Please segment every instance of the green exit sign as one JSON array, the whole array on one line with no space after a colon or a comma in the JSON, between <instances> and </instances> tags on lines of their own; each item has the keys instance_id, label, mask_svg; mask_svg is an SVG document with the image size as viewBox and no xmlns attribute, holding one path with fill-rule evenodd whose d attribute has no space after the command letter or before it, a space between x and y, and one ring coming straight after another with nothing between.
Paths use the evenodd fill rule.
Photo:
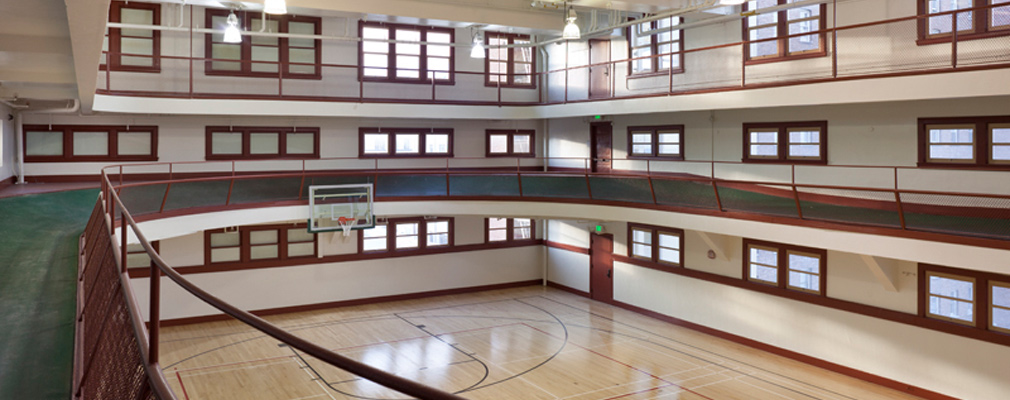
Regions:
<instances>
[{"instance_id":1,"label":"green exit sign","mask_svg":"<svg viewBox=\"0 0 1010 400\"><path fill-rule=\"evenodd\" d=\"M601 225L596 225L595 228L595 232L600 233L601 233L604 231L604 227Z\"/></svg>"},{"instance_id":2,"label":"green exit sign","mask_svg":"<svg viewBox=\"0 0 1010 400\"><path fill-rule=\"evenodd\" d=\"M596 120L600 120L604 117L601 115L595 115L594 118Z\"/></svg>"}]
</instances>

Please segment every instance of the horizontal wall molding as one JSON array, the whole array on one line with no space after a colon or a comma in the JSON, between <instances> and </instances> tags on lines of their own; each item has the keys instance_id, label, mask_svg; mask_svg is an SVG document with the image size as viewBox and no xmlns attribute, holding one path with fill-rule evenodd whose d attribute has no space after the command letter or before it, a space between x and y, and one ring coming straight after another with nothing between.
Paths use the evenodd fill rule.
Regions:
<instances>
[{"instance_id":1,"label":"horizontal wall molding","mask_svg":"<svg viewBox=\"0 0 1010 400\"><path fill-rule=\"evenodd\" d=\"M312 311L325 309L345 307L411 300L441 296L462 294L486 291L516 288L543 284L541 279L532 280L449 289L365 298L332 302L256 310L249 312L260 317L272 315ZM164 327L210 322L233 320L233 318L225 314L216 314L212 315L162 320L159 326Z\"/></svg>"},{"instance_id":2,"label":"horizontal wall molding","mask_svg":"<svg viewBox=\"0 0 1010 400\"><path fill-rule=\"evenodd\" d=\"M544 240L544 245L550 248L554 248L586 255L590 254L590 249L568 244L558 242L554 241Z\"/></svg>"}]
</instances>

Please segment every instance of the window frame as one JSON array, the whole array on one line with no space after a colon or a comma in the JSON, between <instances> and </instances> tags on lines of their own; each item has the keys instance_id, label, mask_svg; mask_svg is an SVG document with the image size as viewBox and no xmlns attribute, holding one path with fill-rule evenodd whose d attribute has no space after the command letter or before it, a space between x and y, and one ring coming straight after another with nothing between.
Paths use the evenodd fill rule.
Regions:
<instances>
[{"instance_id":1,"label":"window frame","mask_svg":"<svg viewBox=\"0 0 1010 400\"><path fill-rule=\"evenodd\" d=\"M490 71L491 55L491 42L492 38L500 38L507 39L507 45L514 45L516 40L524 40L532 44L532 36L523 34L498 32L485 31L484 36L485 58L484 63L485 87L491 87L533 89L537 89L537 80L539 76L536 71L537 63L537 53L534 47L531 53L531 71L529 84L516 83L516 76L525 74L516 74L515 69L516 63L513 48L506 48L507 52L507 56L505 62L507 67L505 74L495 74L497 75L506 75L506 84L491 80L492 75Z\"/></svg>"},{"instance_id":2,"label":"window frame","mask_svg":"<svg viewBox=\"0 0 1010 400\"><path fill-rule=\"evenodd\" d=\"M1005 335L1010 333L1000 328L993 328L991 318L993 306L991 299L992 283L996 283L1000 286L1010 286L1010 275L1003 275L981 271L956 268L923 263L918 264L918 316L925 318L930 321L937 321L945 326L957 327L967 329L972 332L984 332ZM974 306L973 311L974 323L970 324L963 321L949 318L936 317L929 313L929 303L928 278L931 274L936 275L950 275L963 278L968 278L974 281Z\"/></svg>"},{"instance_id":3,"label":"window frame","mask_svg":"<svg viewBox=\"0 0 1010 400\"><path fill-rule=\"evenodd\" d=\"M23 130L26 139L21 143L24 154L24 162L28 163L37 162L64 162L141 161L158 161L158 126L136 125L123 126L101 125L24 125ZM27 136L31 131L62 132L63 155L28 155ZM73 154L74 142L74 132L107 132L107 155L83 155L77 156ZM149 155L119 155L118 137L120 132L127 133L149 132L151 149Z\"/></svg>"},{"instance_id":4,"label":"window frame","mask_svg":"<svg viewBox=\"0 0 1010 400\"><path fill-rule=\"evenodd\" d=\"M992 160L993 150L993 130L1010 128L1010 116L980 116L977 117L918 118L918 167L985 169L1004 170L1010 169L1010 160ZM974 160L961 162L953 161L933 160L929 158L929 132L931 127L939 126L973 126L973 146ZM999 144L1001 146L1010 144Z\"/></svg>"},{"instance_id":5,"label":"window frame","mask_svg":"<svg viewBox=\"0 0 1010 400\"><path fill-rule=\"evenodd\" d=\"M684 152L685 148L685 126L681 124L679 125L634 126L627 127L627 140L628 144L627 151L627 158L632 159L643 159L672 160L681 161L685 160ZM661 131L676 131L679 136L680 153L676 155L665 155L659 154L659 148L660 144L659 139ZM634 153L633 133L637 133L641 134L647 132L651 135L651 152L648 156L641 153Z\"/></svg>"},{"instance_id":6,"label":"window frame","mask_svg":"<svg viewBox=\"0 0 1010 400\"><path fill-rule=\"evenodd\" d=\"M454 157L454 128L390 128L368 127L359 127L358 144L359 158L450 158ZM418 149L418 153L397 153L395 148L396 136L405 134L419 134ZM387 134L387 152L382 154L378 153L365 153L365 134ZM448 135L448 149L447 153L428 153L426 147L426 134L444 134Z\"/></svg>"},{"instance_id":7,"label":"window frame","mask_svg":"<svg viewBox=\"0 0 1010 400\"><path fill-rule=\"evenodd\" d=\"M322 40L315 39L315 54L314 73L294 73L290 71L289 38L278 38L278 72L260 72L252 71L253 62L252 57L252 46L251 36L243 34L241 43L235 44L241 47L239 60L222 60L218 62L232 62L239 63L241 67L238 71L213 69L213 34L209 33L205 35L204 47L205 53L204 74L210 76L222 76L270 78L321 80L322 56ZM267 14L267 21L273 20L278 22L278 33L288 33L288 26L289 22L311 23L315 25L315 35L322 35L322 18L316 17L293 15L279 15ZM230 10L206 8L205 13L205 26L214 30L213 17L226 17L230 14ZM251 26L252 19L261 19L261 13L256 12L236 11L240 24L240 29L245 29Z\"/></svg>"},{"instance_id":8,"label":"window frame","mask_svg":"<svg viewBox=\"0 0 1010 400\"><path fill-rule=\"evenodd\" d=\"M633 223L629 222L627 225L627 246L628 257L634 259L664 268L684 268L685 256L685 231L682 229L647 224ZM660 259L660 234L667 234L679 237L679 259L676 263ZM634 253L634 244L639 242L634 242L634 231L642 231L649 232L651 240L650 249L652 254L648 257L643 257Z\"/></svg>"},{"instance_id":9,"label":"window frame","mask_svg":"<svg viewBox=\"0 0 1010 400\"><path fill-rule=\"evenodd\" d=\"M100 65L100 70L104 71L108 69L112 71L148 73L161 73L161 30L152 30L152 38L139 37L134 39L152 39L152 66L122 65L122 41L123 37L121 28L114 28L108 27L106 34L106 38L108 45L108 51L105 62ZM157 3L128 2L115 0L110 3L109 23L118 23L122 21L122 16L121 12L123 8L149 10L153 11L152 24L156 26L161 26L161 4Z\"/></svg>"},{"instance_id":10,"label":"window frame","mask_svg":"<svg viewBox=\"0 0 1010 400\"><path fill-rule=\"evenodd\" d=\"M359 230L357 235L357 254L378 254L387 253L394 254L430 252L455 246L454 236L455 232L454 217L406 217L402 218L389 218L382 222L377 222L376 225L386 225L386 245L385 249L364 251L364 237L363 230ZM396 224L409 224L414 223L418 224L418 232L416 236L418 241L418 247L402 248L397 248L396 243L397 236L396 229ZM448 222L448 243L444 245L438 245L428 246L427 241L428 236L427 227L427 222L439 222L441 221Z\"/></svg>"},{"instance_id":11,"label":"window frame","mask_svg":"<svg viewBox=\"0 0 1010 400\"><path fill-rule=\"evenodd\" d=\"M978 326L978 314L979 286L977 281L974 277L957 275L949 273L927 270L925 275L926 285L926 291L922 294L926 296L927 306L924 311L926 317L943 321L974 327ZM952 298L946 296L934 294L930 291L930 282L932 277L938 277L950 280L965 282L970 282L972 286L972 300L967 300ZM946 298L958 302L971 303L971 310L972 320L968 321L937 314L931 313L928 304L932 297Z\"/></svg>"},{"instance_id":12,"label":"window frame","mask_svg":"<svg viewBox=\"0 0 1010 400\"><path fill-rule=\"evenodd\" d=\"M511 217L498 217L506 220L506 227L504 228L506 232L506 239L502 240L492 241L490 239L490 218L484 218L484 243L489 244L528 242L533 242L537 240L536 235L536 218L518 218L518 219L530 219L530 238L526 239L515 239L514 234L515 227L514 220L517 218Z\"/></svg>"},{"instance_id":13,"label":"window frame","mask_svg":"<svg viewBox=\"0 0 1010 400\"><path fill-rule=\"evenodd\" d=\"M807 164L828 165L828 121L802 121L800 122L781 122L743 123L743 153L742 162L747 163ZM789 130L797 128L815 128L819 130L819 137L820 155L818 159L795 157L789 156ZM776 156L752 156L750 152L751 140L750 134L752 130L761 131L777 130L777 144L778 148Z\"/></svg>"},{"instance_id":14,"label":"window frame","mask_svg":"<svg viewBox=\"0 0 1010 400\"><path fill-rule=\"evenodd\" d=\"M1010 328L1004 328L998 327L993 324L994 318L993 314L996 308L1010 311L1010 307L996 305L992 299L993 298L992 294L995 287L1001 287L1010 290L1010 277L1006 277L1003 279L988 279L988 283L986 293L987 298L989 302L987 306L988 313L988 330L1006 334L1010 334Z\"/></svg>"},{"instance_id":15,"label":"window frame","mask_svg":"<svg viewBox=\"0 0 1010 400\"><path fill-rule=\"evenodd\" d=\"M788 10L777 11L776 30L776 37L758 40L761 41L776 42L778 51L776 55L752 57L750 53L750 28L747 16L742 19L742 33L744 61L744 65L753 65L776 62L815 58L827 56L826 24L827 4L823 3L819 5L819 15L817 19L819 26L818 32L819 49L792 54L788 53L788 42L790 38L789 29ZM749 6L749 0L741 5L741 9L744 14L750 11ZM787 0L777 0L779 5L789 4ZM801 37L806 36L801 34L795 34L791 37Z\"/></svg>"},{"instance_id":16,"label":"window frame","mask_svg":"<svg viewBox=\"0 0 1010 400\"><path fill-rule=\"evenodd\" d=\"M309 260L317 258L319 253L319 242L317 234L313 233L313 254L302 256L288 256L288 229L308 228L306 223L283 223L285 224L251 225L217 229L204 230L204 265L239 265L243 266L287 263L291 260ZM219 233L237 232L239 236L239 246L228 246L239 248L239 261L228 261L212 262L211 235ZM275 258L251 259L252 244L250 238L252 233L259 231L276 231L278 236L277 246L278 256ZM292 242L296 243L308 243L306 242Z\"/></svg>"},{"instance_id":17,"label":"window frame","mask_svg":"<svg viewBox=\"0 0 1010 400\"><path fill-rule=\"evenodd\" d=\"M759 240L744 238L742 246L743 256L742 265L743 281L755 285L780 289L785 291L823 297L827 297L827 277L828 255L827 250ZM819 290L815 291L790 285L789 280L789 273L790 269L788 258L789 254L800 254L806 256L817 256L819 260L818 276L819 280ZM750 251L751 247L777 251L777 282L773 284L769 282L750 278Z\"/></svg>"},{"instance_id":18,"label":"window frame","mask_svg":"<svg viewBox=\"0 0 1010 400\"><path fill-rule=\"evenodd\" d=\"M650 35L649 53L649 57L651 57L650 70L646 72L634 72L633 62L633 53L636 48L644 47L646 46L634 46L632 35L636 26L641 23L636 23L625 28L625 36L627 40L627 50L628 62L627 69L628 73L627 78L631 79L672 74L680 74L685 72L685 55L684 51L685 41L685 31L681 29L670 30L679 32L679 39L674 41L662 43L678 43L678 48L675 55L669 57L679 57L678 68L667 68L663 69L659 68L659 59L663 57L658 55L658 33ZM654 30L658 29L658 20L650 21L650 30ZM678 19L677 26L684 24L684 17L672 17Z\"/></svg>"},{"instance_id":19,"label":"window frame","mask_svg":"<svg viewBox=\"0 0 1010 400\"><path fill-rule=\"evenodd\" d=\"M989 7L994 4L989 0L973 0L971 11L948 11L932 14L928 12L928 0L916 0L917 12L917 45L926 45L940 43L947 43L952 42L956 32L957 41L989 38L1010 35L1010 24L1002 27L992 27L992 11L997 8L1010 7L1010 3L1001 3L997 6ZM928 34L930 15L949 15L951 20L951 31L946 33ZM966 30L957 30L957 14L971 13L972 27ZM987 7L989 8L977 9L980 7Z\"/></svg>"},{"instance_id":20,"label":"window frame","mask_svg":"<svg viewBox=\"0 0 1010 400\"><path fill-rule=\"evenodd\" d=\"M514 130L492 129L487 129L485 132L485 157L491 158L495 157L524 158L531 158L536 157L536 137L535 130ZM491 137L495 135L507 135L507 151L503 153L493 153L491 150ZM530 138L530 152L518 153L514 151L514 140L516 135L528 135Z\"/></svg>"},{"instance_id":21,"label":"window frame","mask_svg":"<svg viewBox=\"0 0 1010 400\"><path fill-rule=\"evenodd\" d=\"M277 127L243 126L206 126L205 131L205 160L256 160L279 159L320 159L320 127ZM236 133L242 135L242 152L238 154L213 154L213 133ZM278 133L278 153L261 155L251 153L250 144L250 136L256 133ZM288 134L298 134L313 134L313 152L304 154L293 153L288 155L286 143Z\"/></svg>"},{"instance_id":22,"label":"window frame","mask_svg":"<svg viewBox=\"0 0 1010 400\"><path fill-rule=\"evenodd\" d=\"M420 42L426 42L428 32L446 33L450 35L450 40L447 45L450 49L448 79L444 80L434 79L434 85L455 85L455 68L456 52L453 46L455 42L455 29L451 28L419 25L403 24L359 20L358 25L358 78L359 82L381 82L419 84L432 84L427 66L428 60L428 45L420 45L418 78L402 78L396 76L396 60L397 54L395 50L395 29L401 29L418 30L421 34ZM387 56L386 77L365 76L364 53L364 38L363 33L365 27L388 29L389 48Z\"/></svg>"}]
</instances>

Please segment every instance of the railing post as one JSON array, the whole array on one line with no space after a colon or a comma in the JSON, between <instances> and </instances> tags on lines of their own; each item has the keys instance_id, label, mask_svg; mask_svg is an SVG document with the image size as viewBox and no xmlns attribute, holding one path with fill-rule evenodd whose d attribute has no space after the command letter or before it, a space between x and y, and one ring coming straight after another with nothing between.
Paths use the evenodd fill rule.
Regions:
<instances>
[{"instance_id":1,"label":"railing post","mask_svg":"<svg viewBox=\"0 0 1010 400\"><path fill-rule=\"evenodd\" d=\"M160 270L153 259L150 264L150 292L149 331L149 356L148 363L153 364L158 363L159 359L160 310L160 283L161 277Z\"/></svg>"},{"instance_id":2,"label":"railing post","mask_svg":"<svg viewBox=\"0 0 1010 400\"><path fill-rule=\"evenodd\" d=\"M128 253L127 248L127 221L125 217L125 209L121 210L120 235L120 246L121 267L122 273L126 273L127 269L127 257Z\"/></svg>"},{"instance_id":3,"label":"railing post","mask_svg":"<svg viewBox=\"0 0 1010 400\"><path fill-rule=\"evenodd\" d=\"M717 209L719 212L724 211L723 207L722 206L720 196L717 187L716 181L712 179L711 183L714 191L716 201Z\"/></svg>"},{"instance_id":4,"label":"railing post","mask_svg":"<svg viewBox=\"0 0 1010 400\"><path fill-rule=\"evenodd\" d=\"M958 34L959 26L958 21L959 13L955 12L952 16L952 27L951 58L951 62L952 68L957 68L957 50ZM975 23L974 19L972 23Z\"/></svg>"},{"instance_id":5,"label":"railing post","mask_svg":"<svg viewBox=\"0 0 1010 400\"><path fill-rule=\"evenodd\" d=\"M902 230L907 230L905 217L899 191L895 190L894 195L895 193L895 197L897 208L897 213L898 211L900 225Z\"/></svg>"},{"instance_id":6,"label":"railing post","mask_svg":"<svg viewBox=\"0 0 1010 400\"><path fill-rule=\"evenodd\" d=\"M833 19L832 24L832 77L837 79L838 73L838 61L837 38L837 0L833 0L832 5L833 14L832 19Z\"/></svg>"},{"instance_id":7,"label":"railing post","mask_svg":"<svg viewBox=\"0 0 1010 400\"><path fill-rule=\"evenodd\" d=\"M165 207L166 205L170 190L172 186L172 182L169 182L166 187L165 194L163 198L163 200L159 209L159 213L164 212Z\"/></svg>"},{"instance_id":8,"label":"railing post","mask_svg":"<svg viewBox=\"0 0 1010 400\"><path fill-rule=\"evenodd\" d=\"M193 98L194 90L194 59L193 55L194 41L194 32L193 15L194 5L190 4L189 33L190 34L189 47L189 98Z\"/></svg>"}]
</instances>

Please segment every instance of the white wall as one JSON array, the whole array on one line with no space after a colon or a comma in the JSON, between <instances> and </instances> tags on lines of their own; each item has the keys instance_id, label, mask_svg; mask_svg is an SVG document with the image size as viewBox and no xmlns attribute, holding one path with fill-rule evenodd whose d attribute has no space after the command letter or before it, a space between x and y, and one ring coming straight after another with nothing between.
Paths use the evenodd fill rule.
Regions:
<instances>
[{"instance_id":1,"label":"white wall","mask_svg":"<svg viewBox=\"0 0 1010 400\"><path fill-rule=\"evenodd\" d=\"M12 112L10 108L5 105L0 105L0 131L3 131L0 135L0 183L14 175L16 151L15 142L15 130L13 122L8 117Z\"/></svg>"}]
</instances>

